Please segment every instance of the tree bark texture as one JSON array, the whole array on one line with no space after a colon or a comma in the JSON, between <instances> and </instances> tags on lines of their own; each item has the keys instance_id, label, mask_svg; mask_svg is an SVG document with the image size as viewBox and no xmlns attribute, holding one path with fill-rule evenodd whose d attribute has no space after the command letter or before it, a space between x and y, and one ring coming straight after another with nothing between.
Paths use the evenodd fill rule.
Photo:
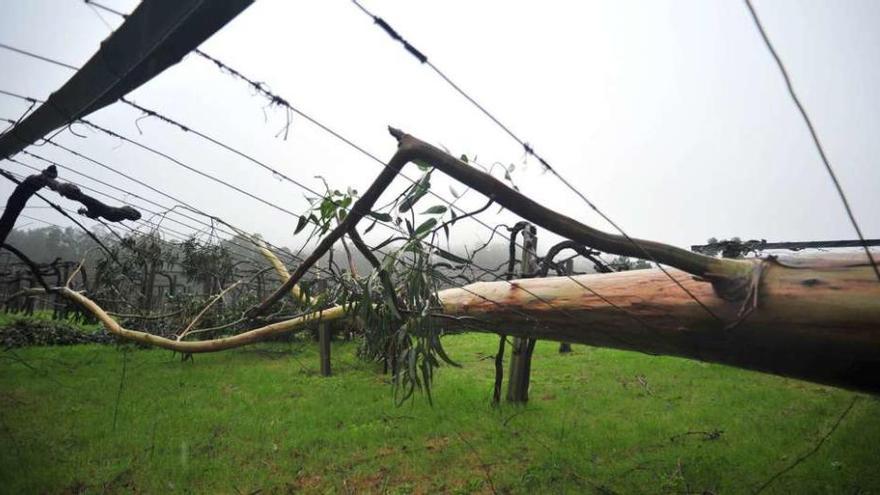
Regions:
<instances>
[{"instance_id":1,"label":"tree bark texture","mask_svg":"<svg viewBox=\"0 0 880 495\"><path fill-rule=\"evenodd\" d=\"M577 281L602 295L606 302L566 277L539 278L507 282L481 282L466 286L467 291L452 289L440 293L445 313L476 318L482 322L483 330L559 341L685 357L876 393L880 392L880 288L864 255L844 255L831 257L763 260L755 309L732 328L721 325L657 269L574 276ZM716 294L712 286L676 269L669 272L726 321L737 322L744 303L726 301ZM525 290L552 304L539 301Z\"/></svg>"}]
</instances>

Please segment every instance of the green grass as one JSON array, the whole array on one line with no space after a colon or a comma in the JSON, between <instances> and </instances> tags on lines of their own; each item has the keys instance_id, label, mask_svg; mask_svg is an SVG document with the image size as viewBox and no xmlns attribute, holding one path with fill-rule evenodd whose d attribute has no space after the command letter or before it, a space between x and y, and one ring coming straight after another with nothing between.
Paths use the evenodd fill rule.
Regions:
<instances>
[{"instance_id":1,"label":"green grass","mask_svg":"<svg viewBox=\"0 0 880 495\"><path fill-rule=\"evenodd\" d=\"M355 358L353 344L333 343L334 377L320 378L314 344L271 344L195 357L194 362L182 362L166 351L90 346L24 349L0 353L0 489L6 493L251 493L261 489L263 493L493 493L585 493L749 493L813 448L857 396L854 407L818 451L775 481L764 493L879 493L880 485L880 400L840 390L716 365L577 346L571 355L558 356L554 343L539 343L534 357L531 400L527 407L489 407L495 336L471 334L445 338L449 353L463 363L463 369L443 368L437 375L433 408L422 398L395 408L388 385L378 369Z\"/></svg>"}]
</instances>

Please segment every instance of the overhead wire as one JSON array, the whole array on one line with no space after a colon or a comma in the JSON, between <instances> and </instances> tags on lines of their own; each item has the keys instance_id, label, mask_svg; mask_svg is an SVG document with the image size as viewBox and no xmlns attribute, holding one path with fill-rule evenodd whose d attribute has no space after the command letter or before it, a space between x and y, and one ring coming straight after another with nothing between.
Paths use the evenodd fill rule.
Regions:
<instances>
[{"instance_id":1,"label":"overhead wire","mask_svg":"<svg viewBox=\"0 0 880 495\"><path fill-rule=\"evenodd\" d=\"M361 153L387 168L388 166L385 162L341 134L291 105L287 100L268 90L263 83L255 81L245 76L239 71L197 49L196 53L212 62L222 70L246 82L272 103L284 106ZM644 324L644 322L630 312L617 305L576 279L569 275L565 276L607 304ZM456 207L453 203L429 189L428 193L444 202L451 208L457 208L459 212L466 214L465 210ZM492 275L498 280L505 280L502 276L471 262L471 264L484 272ZM554 307L551 303L530 291L519 287L533 297L545 304ZM492 232L494 229L481 220L473 216L467 216ZM397 175L404 177L413 184L418 183L398 170ZM166 119L170 123L174 123L170 119ZM501 237L508 238L503 233Z\"/></svg>"},{"instance_id":2,"label":"overhead wire","mask_svg":"<svg viewBox=\"0 0 880 495\"><path fill-rule=\"evenodd\" d=\"M154 216L161 216L173 222L197 232L204 230L171 217L166 216L169 212L173 212L183 217L232 237L226 241L234 245L257 255L262 256L258 249L259 245L247 236L247 240L257 248L252 247L236 242L236 233L188 215L120 187L106 182L83 173L71 167L62 164L58 162L24 150L23 153L29 156L73 173L116 190L126 195L131 196L157 207L160 211L154 211L135 203L109 195L103 192L68 179L68 181L85 189L90 190L119 202L141 209ZM296 260L295 255L286 252L272 245L277 251L277 256L286 257ZM33 170L39 171L39 169L13 159L8 159L14 162L19 163ZM315 267L315 270L327 273L326 269ZM221 218L219 222L226 223Z\"/></svg>"},{"instance_id":3,"label":"overhead wire","mask_svg":"<svg viewBox=\"0 0 880 495\"><path fill-rule=\"evenodd\" d=\"M196 48L194 52L217 66L223 71L246 82L273 104L282 106L302 117L345 144L384 167L388 167L385 162L372 153L321 122L291 105L287 100L272 92L263 83L252 80L234 68ZM190 132L269 171L274 175L320 197L320 193L250 155L228 145L214 138L155 111L144 107L122 96L121 101L129 106L142 112L146 115L154 117L185 132ZM462 215L467 212L455 205L458 199L450 201L429 189L428 193L442 201L452 209L458 210ZM88 4L123 17L126 15L90 0L83 0ZM139 145L134 141L80 119L86 123L117 138ZM42 103L42 100L26 97L0 89L0 93L28 100L33 103L38 102ZM50 58L40 56L39 59L75 70L77 68ZM397 173L413 184L419 182L403 173ZM485 228L493 229L478 218L470 217ZM244 191L237 191L259 201L263 201ZM398 232L403 233L401 229L391 227ZM237 188L226 183L222 183L228 187ZM25 51L19 52L23 54L33 55ZM503 238L508 238L503 234L499 234ZM293 212L284 211L289 214Z\"/></svg>"},{"instance_id":4,"label":"overhead wire","mask_svg":"<svg viewBox=\"0 0 880 495\"><path fill-rule=\"evenodd\" d=\"M756 27L760 34L764 44L774 60L784 80L788 93L799 112L809 132L815 147L827 172L829 177L833 184L848 217L860 241L878 281L880 281L880 270L859 225L841 184L829 160L815 128L800 99L795 92L792 81L786 68L778 53L769 38L761 22L759 17L750 0L744 0L746 6Z\"/></svg>"},{"instance_id":5,"label":"overhead wire","mask_svg":"<svg viewBox=\"0 0 880 495\"><path fill-rule=\"evenodd\" d=\"M218 59L196 48L193 52L212 63L225 72L249 84L260 94L269 100L271 104L279 105L300 116L319 128L365 156L386 167L386 163L375 155L338 132L290 104L287 100L270 91L264 83L255 81ZM160 114L153 110L147 109L123 97L121 101L126 104L141 111L147 115L155 117L186 132L191 132L200 137L270 171L275 175L315 194L319 194L314 190L274 168L257 159L207 135ZM23 50L14 50L24 55L35 56L40 59L73 70L78 68L48 57L39 56ZM127 18L126 14L91 0L83 0L88 6L98 8L122 17ZM450 201L433 191L427 193L447 204L451 209L455 209L462 213L467 212L456 205L458 198L454 201ZM398 173L414 185L418 182L405 174ZM487 229L492 228L477 218L472 219ZM5 94L12 94L4 91Z\"/></svg>"},{"instance_id":6,"label":"overhead wire","mask_svg":"<svg viewBox=\"0 0 880 495\"><path fill-rule=\"evenodd\" d=\"M386 167L385 162L366 150L320 122L295 108L282 98L268 91L263 84L249 79L233 68L197 49L196 53L207 59L222 69L247 82L274 103L282 105L297 114L305 118L317 126L366 156ZM79 119L85 123L105 133L135 145L165 158L198 174L234 189L241 193L295 216L296 214L273 204L268 203L261 199L234 186L187 165L162 152L85 120ZM241 156L306 189L303 185L272 168L202 133L196 133L201 137L213 143ZM604 302L643 323L640 319L569 275L565 276ZM123 98L124 102L148 115L157 117L188 132L192 129L157 113L135 104ZM461 212L465 212L452 203L431 190L427 191L453 208L457 208ZM533 297L551 307L555 307L552 303L528 290L522 289ZM500 280L504 279L490 270L479 266L469 260L469 263ZM492 230L492 228L477 218L469 216L486 228ZM415 185L416 181L404 174L397 172ZM3 90L3 94L22 97ZM88 1L90 5L101 6L94 2ZM399 228L393 225L392 229L402 232Z\"/></svg>"},{"instance_id":7,"label":"overhead wire","mask_svg":"<svg viewBox=\"0 0 880 495\"><path fill-rule=\"evenodd\" d=\"M356 0L352 0L353 4L365 14L372 18L374 22L393 39L401 44L403 48L417 59L420 63L429 67L449 85L491 120L522 147L525 153L537 159L545 168L583 201L589 207L613 227L629 242L644 254L646 258L654 262L661 271L704 310L716 320L723 322L721 318L698 298L677 279L645 249L639 244L616 223L565 178L527 142L521 138L476 100L465 91L447 75L428 59L424 53L417 49L398 33L387 21L375 15Z\"/></svg>"},{"instance_id":8,"label":"overhead wire","mask_svg":"<svg viewBox=\"0 0 880 495\"><path fill-rule=\"evenodd\" d=\"M1 48L37 59L72 70L78 70L78 67L62 62L58 60L43 56L30 51L21 49L4 43L0 43L0 48Z\"/></svg>"}]
</instances>

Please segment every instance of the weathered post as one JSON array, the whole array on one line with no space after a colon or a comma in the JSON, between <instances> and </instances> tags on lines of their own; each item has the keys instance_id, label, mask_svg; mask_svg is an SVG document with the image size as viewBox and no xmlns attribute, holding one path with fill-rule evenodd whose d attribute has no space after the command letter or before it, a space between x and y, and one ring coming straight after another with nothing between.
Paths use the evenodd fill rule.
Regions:
<instances>
[{"instance_id":1,"label":"weathered post","mask_svg":"<svg viewBox=\"0 0 880 495\"><path fill-rule=\"evenodd\" d=\"M573 266L573 258L569 258L560 264L559 270L561 275L571 275L574 273ZM567 342L561 342L559 346L558 352L561 354L569 353L572 351L571 344Z\"/></svg>"},{"instance_id":2,"label":"weathered post","mask_svg":"<svg viewBox=\"0 0 880 495\"><path fill-rule=\"evenodd\" d=\"M320 323L318 327L319 341L320 365L322 376L331 376L331 348L330 343L331 339L330 330L326 323Z\"/></svg>"},{"instance_id":3,"label":"weathered post","mask_svg":"<svg viewBox=\"0 0 880 495\"><path fill-rule=\"evenodd\" d=\"M537 340L530 338L515 338L513 342L510 363L510 369L508 381L507 401L513 403L524 403L528 401L528 391L530 380L531 357ZM535 226L530 224L522 230L523 248L521 256L521 278L532 277L537 270L537 238Z\"/></svg>"}]
</instances>

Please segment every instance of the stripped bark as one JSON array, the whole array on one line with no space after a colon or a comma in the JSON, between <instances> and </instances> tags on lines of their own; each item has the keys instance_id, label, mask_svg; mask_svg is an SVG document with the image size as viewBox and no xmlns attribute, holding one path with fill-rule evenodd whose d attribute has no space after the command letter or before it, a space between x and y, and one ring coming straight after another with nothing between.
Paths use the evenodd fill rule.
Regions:
<instances>
[{"instance_id":1,"label":"stripped bark","mask_svg":"<svg viewBox=\"0 0 880 495\"><path fill-rule=\"evenodd\" d=\"M750 263L763 265L757 307L733 328L726 329L675 286L663 273L656 269L565 277L518 280L512 286L502 282L482 282L466 286L467 291L441 291L445 313L478 318L488 330L502 326L506 334L691 358L875 393L880 392L880 295L880 286L864 256L845 255L786 260L770 258ZM742 309L741 304L720 298L711 286L675 269L670 272L716 314L735 322ZM577 282L593 289L616 307L586 291ZM551 303L552 307L534 297L531 293Z\"/></svg>"}]
</instances>

